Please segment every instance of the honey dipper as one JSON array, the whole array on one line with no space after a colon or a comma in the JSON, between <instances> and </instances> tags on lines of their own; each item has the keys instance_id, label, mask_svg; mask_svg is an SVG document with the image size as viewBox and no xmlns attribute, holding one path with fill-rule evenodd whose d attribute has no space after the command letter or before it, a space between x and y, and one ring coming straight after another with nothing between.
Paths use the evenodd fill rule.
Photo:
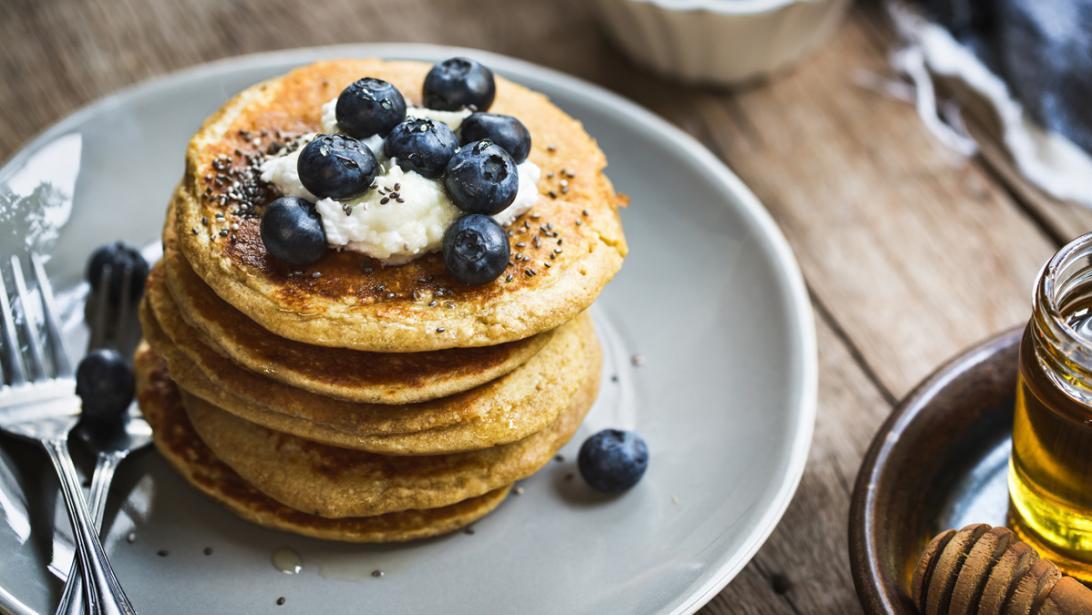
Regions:
<instances>
[{"instance_id":1,"label":"honey dipper","mask_svg":"<svg viewBox=\"0 0 1092 615\"><path fill-rule=\"evenodd\" d=\"M1075 615L1092 613L1092 591L1073 578L1062 575L1053 563L1041 559L1033 549L1019 540L1010 529L975 523L957 531L949 529L933 538L923 552L913 573L911 585L911 596L921 615Z\"/></svg>"}]
</instances>

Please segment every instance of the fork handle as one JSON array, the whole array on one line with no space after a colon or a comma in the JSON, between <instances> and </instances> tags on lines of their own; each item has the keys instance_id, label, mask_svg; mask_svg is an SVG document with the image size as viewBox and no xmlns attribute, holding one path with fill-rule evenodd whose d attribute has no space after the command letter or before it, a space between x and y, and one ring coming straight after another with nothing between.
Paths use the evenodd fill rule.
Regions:
<instances>
[{"instance_id":1,"label":"fork handle","mask_svg":"<svg viewBox=\"0 0 1092 615\"><path fill-rule=\"evenodd\" d=\"M135 615L136 611L130 603L114 573L100 541L83 496L82 490L65 439L49 439L41 441L57 473L76 545L76 553L83 579L85 601L88 613L95 615Z\"/></svg>"},{"instance_id":2,"label":"fork handle","mask_svg":"<svg viewBox=\"0 0 1092 615\"><path fill-rule=\"evenodd\" d=\"M93 474L88 496L87 503L92 515L92 520L95 527L101 529L107 497L114 474L124 455L116 453L99 453L96 459L96 466ZM62 595L55 613L57 615L84 615L83 607L82 584L77 562L74 557L67 577Z\"/></svg>"}]
</instances>

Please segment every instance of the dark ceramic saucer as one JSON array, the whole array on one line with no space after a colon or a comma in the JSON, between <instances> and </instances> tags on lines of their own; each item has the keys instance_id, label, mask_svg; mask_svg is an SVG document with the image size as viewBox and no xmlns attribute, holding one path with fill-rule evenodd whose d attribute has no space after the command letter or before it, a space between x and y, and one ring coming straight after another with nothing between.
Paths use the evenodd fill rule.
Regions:
<instances>
[{"instance_id":1,"label":"dark ceramic saucer","mask_svg":"<svg viewBox=\"0 0 1092 615\"><path fill-rule=\"evenodd\" d=\"M941 367L910 393L881 427L866 454L855 485L849 521L849 546L852 572L858 595L866 614L917 614L905 591L916 560L929 539L940 531L973 523L1004 524L1008 505L1006 477L1010 446L1019 341L1022 329L1013 329L972 348Z\"/></svg>"}]
</instances>

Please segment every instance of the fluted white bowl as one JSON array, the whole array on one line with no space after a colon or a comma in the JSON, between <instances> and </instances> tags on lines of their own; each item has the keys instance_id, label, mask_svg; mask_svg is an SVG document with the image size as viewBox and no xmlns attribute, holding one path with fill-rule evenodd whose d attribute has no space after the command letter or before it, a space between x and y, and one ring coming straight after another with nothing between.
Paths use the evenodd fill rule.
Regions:
<instances>
[{"instance_id":1,"label":"fluted white bowl","mask_svg":"<svg viewBox=\"0 0 1092 615\"><path fill-rule=\"evenodd\" d=\"M687 82L732 85L747 81L787 67L817 48L835 31L851 0L597 0L600 18L607 32L633 60L667 77Z\"/></svg>"}]
</instances>

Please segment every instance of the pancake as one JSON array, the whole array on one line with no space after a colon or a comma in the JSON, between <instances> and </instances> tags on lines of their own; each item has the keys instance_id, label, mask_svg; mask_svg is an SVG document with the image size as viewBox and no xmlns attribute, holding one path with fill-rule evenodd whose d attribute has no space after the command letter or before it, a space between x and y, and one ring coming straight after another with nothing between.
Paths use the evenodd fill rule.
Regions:
<instances>
[{"instance_id":1,"label":"pancake","mask_svg":"<svg viewBox=\"0 0 1092 615\"><path fill-rule=\"evenodd\" d=\"M510 487L502 487L478 497L440 508L401 511L368 517L329 519L291 509L269 498L245 482L241 477L215 457L193 430L181 405L178 389L170 378L164 364L145 344L137 351L134 362L140 408L153 428L156 448L190 484L246 520L270 528L321 539L363 543L399 542L430 537L452 532L468 525L494 510L508 494Z\"/></svg>"},{"instance_id":2,"label":"pancake","mask_svg":"<svg viewBox=\"0 0 1092 615\"><path fill-rule=\"evenodd\" d=\"M268 429L238 418L195 397L183 394L183 405L196 432L216 457L234 470L248 483L271 498L291 508L330 518L369 516L407 509L437 508L482 495L531 475L551 460L556 453L573 435L593 403L598 390L598 380L591 380L580 390L557 420L542 431L514 443L466 453L420 457L391 457L323 445Z\"/></svg>"},{"instance_id":3,"label":"pancake","mask_svg":"<svg viewBox=\"0 0 1092 615\"><path fill-rule=\"evenodd\" d=\"M354 80L366 75L384 79L396 85L410 101L417 101L428 63L374 60L321 61L243 90L208 120L188 144L185 175L173 198L180 248L193 270L223 299L274 334L308 344L380 352L421 352L457 347L491 346L524 338L556 328L586 310L620 267L627 249L617 209L621 201L603 172L606 157L580 124L540 94L499 77L492 112L517 116L531 131L533 147L529 159L543 170L539 204L511 225L513 260L508 271L495 281L481 286L464 286L447 275L440 254L427 255L403 266L383 267L356 252L330 250L319 262L301 269L286 266L268 255L259 235L259 216L264 206L276 196L271 187L254 179L253 165L293 135L320 130L321 106Z\"/></svg>"},{"instance_id":4,"label":"pancake","mask_svg":"<svg viewBox=\"0 0 1092 615\"><path fill-rule=\"evenodd\" d=\"M329 445L390 455L422 455L464 452L517 441L545 428L567 407L569 401L586 382L599 377L602 356L589 316L583 315L561 327L544 349L515 371L492 382L457 395L416 404L397 406L356 403L320 396L279 383L239 367L204 344L199 333L187 325L167 293L155 292L153 283L141 305L140 315L145 338L154 351L166 360L173 378L183 390L248 421L268 428Z\"/></svg>"},{"instance_id":5,"label":"pancake","mask_svg":"<svg viewBox=\"0 0 1092 615\"><path fill-rule=\"evenodd\" d=\"M350 401L381 404L409 404L456 394L503 376L524 363L545 346L553 332L546 332L526 339L495 346L416 353L377 353L312 346L273 335L222 300L204 284L174 247L173 232L168 228L165 232L164 257L149 281L150 292L163 292L161 278L187 324L200 332L203 340L216 342L209 344L243 367L288 385L318 394Z\"/></svg>"}]
</instances>

